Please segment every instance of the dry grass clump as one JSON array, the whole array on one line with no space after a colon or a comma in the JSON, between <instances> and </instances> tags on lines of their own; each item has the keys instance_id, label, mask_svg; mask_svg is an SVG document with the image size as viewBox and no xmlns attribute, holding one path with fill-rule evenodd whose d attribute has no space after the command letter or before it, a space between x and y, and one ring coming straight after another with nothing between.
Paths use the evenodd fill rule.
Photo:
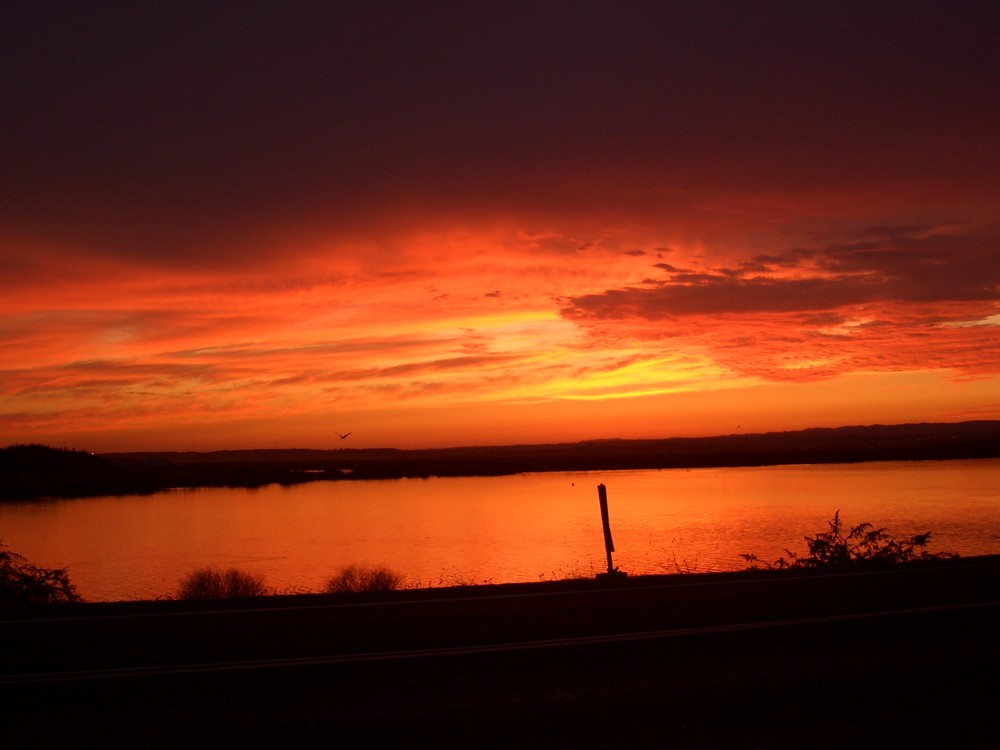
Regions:
<instances>
[{"instance_id":1,"label":"dry grass clump","mask_svg":"<svg viewBox=\"0 0 1000 750\"><path fill-rule=\"evenodd\" d=\"M178 594L178 599L198 600L262 596L268 593L264 583L264 576L233 568L222 570L211 568L202 568L194 571L182 580Z\"/></svg>"},{"instance_id":2,"label":"dry grass clump","mask_svg":"<svg viewBox=\"0 0 1000 750\"><path fill-rule=\"evenodd\" d=\"M340 569L338 573L327 580L325 588L325 593L341 593L378 592L395 590L400 588L404 579L402 575L383 566L372 566L350 565Z\"/></svg>"}]
</instances>

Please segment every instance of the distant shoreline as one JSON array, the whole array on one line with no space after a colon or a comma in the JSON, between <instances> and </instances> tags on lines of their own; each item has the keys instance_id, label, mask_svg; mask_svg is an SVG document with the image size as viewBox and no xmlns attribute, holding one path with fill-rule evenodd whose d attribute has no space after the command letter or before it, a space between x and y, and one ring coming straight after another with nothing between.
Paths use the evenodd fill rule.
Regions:
<instances>
[{"instance_id":1,"label":"distant shoreline","mask_svg":"<svg viewBox=\"0 0 1000 750\"><path fill-rule=\"evenodd\" d=\"M242 450L206 452L137 452L94 455L35 446L12 446L0 451L0 500L143 494L174 488L221 487L258 487L270 484L290 485L321 480L395 479L455 476L498 476L522 473L763 466L789 464L840 464L879 461L913 461L1000 458L1000 421L974 421L966 422L819 428L786 432L646 440L610 439L561 444L465 447L438 449Z\"/></svg>"}]
</instances>

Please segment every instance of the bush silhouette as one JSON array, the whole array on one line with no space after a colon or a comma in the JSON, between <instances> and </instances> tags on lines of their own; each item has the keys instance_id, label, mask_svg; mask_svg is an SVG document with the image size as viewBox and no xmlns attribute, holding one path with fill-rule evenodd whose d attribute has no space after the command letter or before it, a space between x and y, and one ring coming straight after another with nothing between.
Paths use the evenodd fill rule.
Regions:
<instances>
[{"instance_id":1,"label":"bush silhouette","mask_svg":"<svg viewBox=\"0 0 1000 750\"><path fill-rule=\"evenodd\" d=\"M389 591L399 589L403 581L403 576L383 566L368 566L350 565L343 568L335 575L328 579L325 588L326 593L345 593Z\"/></svg>"},{"instance_id":2,"label":"bush silhouette","mask_svg":"<svg viewBox=\"0 0 1000 750\"><path fill-rule=\"evenodd\" d=\"M48 569L34 566L23 557L5 548L0 543L0 606L67 603L80 601L80 597L64 569Z\"/></svg>"},{"instance_id":3,"label":"bush silhouette","mask_svg":"<svg viewBox=\"0 0 1000 750\"><path fill-rule=\"evenodd\" d=\"M948 558L957 556L948 552L931 553L925 549L931 536L930 531L900 540L895 539L883 528L875 528L870 522L847 528L841 520L838 510L828 524L830 530L805 537L808 552L801 556L787 549L788 558L782 557L771 563L763 561L753 554L741 554L752 569L761 566L769 568L822 568L856 566L873 566L902 563L925 559Z\"/></svg>"},{"instance_id":4,"label":"bush silhouette","mask_svg":"<svg viewBox=\"0 0 1000 750\"><path fill-rule=\"evenodd\" d=\"M191 572L181 583L177 598L189 600L199 600L261 596L267 594L263 576L232 568L221 571L210 567Z\"/></svg>"}]
</instances>

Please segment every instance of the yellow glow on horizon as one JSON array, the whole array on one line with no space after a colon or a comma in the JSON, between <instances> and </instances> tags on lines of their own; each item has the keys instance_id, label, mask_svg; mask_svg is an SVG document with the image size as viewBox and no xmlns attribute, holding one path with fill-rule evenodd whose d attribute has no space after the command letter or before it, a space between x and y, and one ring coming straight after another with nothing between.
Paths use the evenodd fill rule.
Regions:
<instances>
[{"instance_id":1,"label":"yellow glow on horizon","mask_svg":"<svg viewBox=\"0 0 1000 750\"><path fill-rule=\"evenodd\" d=\"M767 426L899 421L996 414L996 398L970 380L997 385L989 338L998 323L995 308L960 300L938 307L879 300L825 308L782 311L781 302L755 296L754 277L726 275L741 260L739 245L687 239L654 244L652 236L602 229L584 242L583 232L535 230L518 234L506 228L474 233L427 232L415 243L405 237L378 262L357 253L343 257L344 243L310 254L287 247L287 263L243 268L169 271L97 267L124 282L102 302L95 280L59 279L66 291L42 306L24 305L3 319L9 333L0 346L8 364L1 381L0 423L14 440L108 433L120 440L211 441L211 447L266 445L280 435L284 445L323 445L334 423L368 446L522 442L607 436L608 428L625 437L724 432L740 423ZM803 276L828 282L829 271L809 255L796 267L761 261L768 284ZM925 391L882 392L930 362L941 362ZM435 425L434 438L420 425ZM751 412L757 419L729 417Z\"/></svg>"}]
</instances>

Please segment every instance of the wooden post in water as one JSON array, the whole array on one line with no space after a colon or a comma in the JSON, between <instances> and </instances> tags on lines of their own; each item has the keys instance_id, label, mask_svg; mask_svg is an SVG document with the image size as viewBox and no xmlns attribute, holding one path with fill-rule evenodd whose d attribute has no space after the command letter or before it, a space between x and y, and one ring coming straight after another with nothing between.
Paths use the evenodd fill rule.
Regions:
<instances>
[{"instance_id":1,"label":"wooden post in water","mask_svg":"<svg viewBox=\"0 0 1000 750\"><path fill-rule=\"evenodd\" d=\"M623 575L613 567L612 554L614 550L614 545L611 533L609 518L607 494L606 488L604 484L598 484L598 492L606 553L608 570L606 576L611 577L618 575ZM600 573L598 577L603 577Z\"/></svg>"}]
</instances>

